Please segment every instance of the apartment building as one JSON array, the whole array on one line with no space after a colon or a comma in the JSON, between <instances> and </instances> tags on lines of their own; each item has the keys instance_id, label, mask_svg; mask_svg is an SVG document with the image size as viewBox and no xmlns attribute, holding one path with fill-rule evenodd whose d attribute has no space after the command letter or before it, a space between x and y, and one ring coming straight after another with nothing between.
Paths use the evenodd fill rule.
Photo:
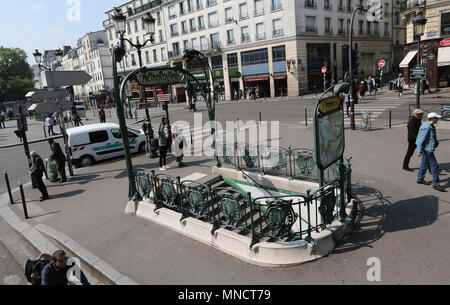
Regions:
<instances>
[{"instance_id":1,"label":"apartment building","mask_svg":"<svg viewBox=\"0 0 450 305\"><path fill-rule=\"evenodd\" d=\"M427 68L427 75L432 88L450 87L450 47L442 46L441 41L450 37L450 1L446 0L403 0L401 3L401 17L404 21L406 25L407 35L406 43L404 47L404 59L399 66L404 70L405 78L409 84L409 70L417 64L417 58L418 46L412 22L420 10L427 21L425 28L424 34L421 38L421 48L420 53L422 60L421 64Z\"/></svg>"},{"instance_id":2,"label":"apartment building","mask_svg":"<svg viewBox=\"0 0 450 305\"><path fill-rule=\"evenodd\" d=\"M205 83L208 77L218 92L222 92L226 99L232 99L234 91L251 87L256 88L260 97L273 97L282 95L295 96L323 87L323 75L320 70L325 65L328 69L328 81L341 79L348 70L348 47L350 23L351 17L356 4L372 5L372 1L360 0L245 0L241 1L219 0L133 0L118 7L127 17L127 28L126 37L134 42L145 40L142 23L145 12L150 12L156 20L155 43L142 48L143 64L149 67L165 65L170 61L179 61L185 49L193 48L203 52L207 56L213 75L206 75L197 62L184 67ZM361 75L375 75L378 70L376 64L379 59L385 59L387 63L386 72L392 68L392 7L391 0L387 0L382 21L376 22L368 19L366 13L357 13L354 28L354 43L360 52L361 60ZM106 11L107 19L103 22L110 46L119 45L119 37L115 32L113 18L115 10ZM137 50L126 44L127 55L119 69L124 73L138 67Z\"/></svg>"},{"instance_id":3,"label":"apartment building","mask_svg":"<svg viewBox=\"0 0 450 305\"><path fill-rule=\"evenodd\" d=\"M86 85L80 86L74 86L74 91L76 99L80 99L85 100L89 98L98 100L100 102L105 100L107 93L113 89L112 60L109 46L105 31L100 31L88 33L78 40L77 47L66 53L63 58L61 66L61 70L70 71L84 71L93 77Z\"/></svg>"}]
</instances>

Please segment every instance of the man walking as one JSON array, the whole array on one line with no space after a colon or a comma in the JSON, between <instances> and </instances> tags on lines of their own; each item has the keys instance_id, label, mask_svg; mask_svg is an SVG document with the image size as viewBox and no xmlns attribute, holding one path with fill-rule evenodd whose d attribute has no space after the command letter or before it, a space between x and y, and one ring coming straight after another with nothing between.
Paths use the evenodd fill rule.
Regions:
<instances>
[{"instance_id":1,"label":"man walking","mask_svg":"<svg viewBox=\"0 0 450 305\"><path fill-rule=\"evenodd\" d=\"M60 143L55 143L53 139L50 139L49 142L50 148L52 153L50 157L50 159L54 160L57 162L58 166L58 172L61 179L60 183L63 183L67 181L66 171L65 170L65 166L66 158L59 144Z\"/></svg>"},{"instance_id":2,"label":"man walking","mask_svg":"<svg viewBox=\"0 0 450 305\"><path fill-rule=\"evenodd\" d=\"M53 120L51 114L48 114L47 118L45 120L46 125L48 129L48 132L49 136L53 136L54 135L53 126Z\"/></svg>"},{"instance_id":3,"label":"man walking","mask_svg":"<svg viewBox=\"0 0 450 305\"><path fill-rule=\"evenodd\" d=\"M400 98L403 94L403 88L405 84L405 80L403 76L401 75L403 74L399 74L399 76L397 80L397 89L399 93L399 96Z\"/></svg>"},{"instance_id":4,"label":"man walking","mask_svg":"<svg viewBox=\"0 0 450 305\"><path fill-rule=\"evenodd\" d=\"M159 140L160 159L159 160L160 167L160 171L165 171L169 169L166 165L166 161L168 148L169 142L168 144L167 128L165 125L165 120L163 120L160 124L158 132Z\"/></svg>"},{"instance_id":5,"label":"man walking","mask_svg":"<svg viewBox=\"0 0 450 305\"><path fill-rule=\"evenodd\" d=\"M42 196L40 199L41 203L42 202L50 198L47 191L46 187L42 179L43 174L45 170L45 167L42 158L35 152L33 151L29 154L32 159L32 166L29 172L32 177L32 178L36 183L40 192L41 192Z\"/></svg>"},{"instance_id":6,"label":"man walking","mask_svg":"<svg viewBox=\"0 0 450 305\"><path fill-rule=\"evenodd\" d=\"M106 115L103 107L102 106L99 112L100 122L101 123L106 123Z\"/></svg>"},{"instance_id":7,"label":"man walking","mask_svg":"<svg viewBox=\"0 0 450 305\"><path fill-rule=\"evenodd\" d=\"M422 157L422 163L419 171L417 184L431 185L424 180L427 170L429 169L433 178L432 185L434 190L442 192L446 192L445 188L439 185L439 166L436 160L434 153L435 149L438 147L439 143L437 140L436 131L434 126L438 121L441 116L435 113L429 113L428 116L428 121L423 123L419 131L416 142L419 157Z\"/></svg>"},{"instance_id":8,"label":"man walking","mask_svg":"<svg viewBox=\"0 0 450 305\"><path fill-rule=\"evenodd\" d=\"M413 111L413 115L410 119L407 127L408 131L408 148L403 164L403 170L413 172L413 171L409 166L410 160L414 153L417 147L416 144L417 136L422 123L422 120L424 112L419 109L417 109Z\"/></svg>"}]
</instances>

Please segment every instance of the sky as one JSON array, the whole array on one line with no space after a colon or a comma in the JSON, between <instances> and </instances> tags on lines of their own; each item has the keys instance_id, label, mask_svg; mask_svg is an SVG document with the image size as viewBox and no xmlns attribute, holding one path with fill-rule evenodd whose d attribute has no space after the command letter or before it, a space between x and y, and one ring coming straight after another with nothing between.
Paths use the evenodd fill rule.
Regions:
<instances>
[{"instance_id":1,"label":"sky","mask_svg":"<svg viewBox=\"0 0 450 305\"><path fill-rule=\"evenodd\" d=\"M77 40L87 33L104 29L102 22L107 19L105 12L121 4L129 2L124 0L16 0L14 1L1 1L0 12L0 46L15 48L20 48L26 51L29 64L36 64L32 54L37 48L41 53L45 50L61 48L66 45L75 47Z\"/></svg>"}]
</instances>

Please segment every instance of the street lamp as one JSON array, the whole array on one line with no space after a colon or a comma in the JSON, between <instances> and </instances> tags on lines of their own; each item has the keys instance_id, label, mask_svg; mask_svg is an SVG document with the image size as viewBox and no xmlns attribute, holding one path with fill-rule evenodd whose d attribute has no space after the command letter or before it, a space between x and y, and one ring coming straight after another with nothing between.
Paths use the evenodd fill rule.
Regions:
<instances>
[{"instance_id":1,"label":"street lamp","mask_svg":"<svg viewBox=\"0 0 450 305\"><path fill-rule=\"evenodd\" d=\"M138 40L136 44L124 37L126 32L126 23L127 17L123 14L119 8L115 8L116 12L112 18L115 24L115 28L120 37L121 46L124 50L125 48L124 42L126 41L133 47L137 49L138 56L139 60L139 66L143 68L142 58L142 54L141 49L146 46L149 42L153 44L154 42L154 38L156 21L149 12L146 13L144 18L142 19L143 25L145 31L145 35L149 35L151 37L141 44ZM141 87L141 95L144 103L147 104L145 88ZM147 119L150 120L150 116L148 108L145 108L146 116Z\"/></svg>"},{"instance_id":2,"label":"street lamp","mask_svg":"<svg viewBox=\"0 0 450 305\"><path fill-rule=\"evenodd\" d=\"M414 30L415 38L417 38L418 43L417 64L421 66L421 56L420 47L421 37L424 33L427 20L423 15L421 11L419 11L419 12L412 22L414 27ZM417 109L420 109L420 79L417 79L417 90L416 105Z\"/></svg>"}]
</instances>

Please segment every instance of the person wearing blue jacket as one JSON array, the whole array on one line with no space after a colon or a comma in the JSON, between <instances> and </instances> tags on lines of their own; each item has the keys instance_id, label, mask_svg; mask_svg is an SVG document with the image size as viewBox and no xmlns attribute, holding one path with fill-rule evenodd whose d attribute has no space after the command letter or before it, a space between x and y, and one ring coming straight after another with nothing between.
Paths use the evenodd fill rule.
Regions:
<instances>
[{"instance_id":1,"label":"person wearing blue jacket","mask_svg":"<svg viewBox=\"0 0 450 305\"><path fill-rule=\"evenodd\" d=\"M437 142L436 130L434 126L438 121L441 116L435 113L429 113L428 116L428 121L423 123L420 128L416 141L418 156L422 158L422 162L420 168L418 176L418 184L430 185L430 183L425 181L425 176L428 169L429 169L431 173L433 178L432 185L435 190L442 192L446 192L445 188L439 185L439 166L436 160L434 153L439 144L438 140Z\"/></svg>"}]
</instances>

